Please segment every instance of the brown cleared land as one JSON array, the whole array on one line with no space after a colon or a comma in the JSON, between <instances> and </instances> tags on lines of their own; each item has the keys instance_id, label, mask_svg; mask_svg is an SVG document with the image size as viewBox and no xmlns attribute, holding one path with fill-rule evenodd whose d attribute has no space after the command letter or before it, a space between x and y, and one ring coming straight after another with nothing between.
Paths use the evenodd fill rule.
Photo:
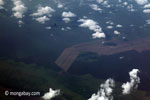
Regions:
<instances>
[{"instance_id":1,"label":"brown cleared land","mask_svg":"<svg viewBox=\"0 0 150 100\"><path fill-rule=\"evenodd\" d=\"M105 41L105 44L110 42L113 43L117 44L116 46L106 45L105 46L102 42L102 40L98 40L90 42L83 43L75 45L71 46L73 47L67 48L65 49L55 62L59 67L65 71L66 71L70 68L72 64L80 53L89 52L98 53L96 54L103 55L110 55L123 52L127 51L134 50L138 52L147 51L145 50L150 50L150 38L145 38L147 39L140 39L133 41L124 41L124 42L113 40L109 41Z\"/></svg>"}]
</instances>

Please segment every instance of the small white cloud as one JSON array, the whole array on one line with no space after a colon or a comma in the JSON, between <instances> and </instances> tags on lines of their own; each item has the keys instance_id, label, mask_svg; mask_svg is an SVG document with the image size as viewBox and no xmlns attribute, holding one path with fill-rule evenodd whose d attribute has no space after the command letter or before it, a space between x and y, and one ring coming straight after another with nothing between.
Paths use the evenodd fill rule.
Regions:
<instances>
[{"instance_id":1,"label":"small white cloud","mask_svg":"<svg viewBox=\"0 0 150 100\"><path fill-rule=\"evenodd\" d=\"M146 19L146 24L150 24L150 19L148 19L147 21Z\"/></svg>"},{"instance_id":2,"label":"small white cloud","mask_svg":"<svg viewBox=\"0 0 150 100\"><path fill-rule=\"evenodd\" d=\"M96 3L100 3L99 4L103 2L105 0L95 0L98 2Z\"/></svg>"},{"instance_id":3,"label":"small white cloud","mask_svg":"<svg viewBox=\"0 0 150 100\"><path fill-rule=\"evenodd\" d=\"M93 33L92 36L94 39L97 38L105 38L106 37L105 33L95 32L97 33Z\"/></svg>"},{"instance_id":4,"label":"small white cloud","mask_svg":"<svg viewBox=\"0 0 150 100\"><path fill-rule=\"evenodd\" d=\"M35 19L37 21L42 24L45 24L45 22L50 20L48 17L44 16L40 17L39 17Z\"/></svg>"},{"instance_id":5,"label":"small white cloud","mask_svg":"<svg viewBox=\"0 0 150 100\"><path fill-rule=\"evenodd\" d=\"M4 1L2 0L0 0L0 9L3 9Z\"/></svg>"},{"instance_id":6,"label":"small white cloud","mask_svg":"<svg viewBox=\"0 0 150 100\"><path fill-rule=\"evenodd\" d=\"M43 6L39 6L37 12L36 12L30 15L33 16L40 16L47 15L51 17L51 13L55 12L55 10L48 6L42 7Z\"/></svg>"},{"instance_id":7,"label":"small white cloud","mask_svg":"<svg viewBox=\"0 0 150 100\"><path fill-rule=\"evenodd\" d=\"M64 18L62 20L66 23L68 23L72 20L69 18Z\"/></svg>"},{"instance_id":8,"label":"small white cloud","mask_svg":"<svg viewBox=\"0 0 150 100\"><path fill-rule=\"evenodd\" d=\"M137 88L139 83L140 83L140 78L136 75L140 72L139 71L138 69L133 69L133 70L129 72L130 80L130 82L125 83L124 82L122 86L123 90L122 93L125 94L129 94L130 93L132 89L136 89Z\"/></svg>"},{"instance_id":9,"label":"small white cloud","mask_svg":"<svg viewBox=\"0 0 150 100\"><path fill-rule=\"evenodd\" d=\"M144 4L144 8L150 8L150 3L145 5Z\"/></svg>"},{"instance_id":10,"label":"small white cloud","mask_svg":"<svg viewBox=\"0 0 150 100\"><path fill-rule=\"evenodd\" d=\"M22 20L20 20L18 21L19 27L22 27L22 24L24 24Z\"/></svg>"},{"instance_id":11,"label":"small white cloud","mask_svg":"<svg viewBox=\"0 0 150 100\"><path fill-rule=\"evenodd\" d=\"M120 33L120 32L116 30L115 29L114 34L119 35Z\"/></svg>"},{"instance_id":12,"label":"small white cloud","mask_svg":"<svg viewBox=\"0 0 150 100\"><path fill-rule=\"evenodd\" d=\"M133 11L137 11L133 8L133 4L129 4L127 7L128 11L135 12Z\"/></svg>"},{"instance_id":13,"label":"small white cloud","mask_svg":"<svg viewBox=\"0 0 150 100\"><path fill-rule=\"evenodd\" d=\"M123 2L121 1L123 0L118 0L119 3Z\"/></svg>"},{"instance_id":14,"label":"small white cloud","mask_svg":"<svg viewBox=\"0 0 150 100\"><path fill-rule=\"evenodd\" d=\"M125 58L123 57L125 56L123 56L119 57L120 60Z\"/></svg>"},{"instance_id":15,"label":"small white cloud","mask_svg":"<svg viewBox=\"0 0 150 100\"><path fill-rule=\"evenodd\" d=\"M70 27L64 27L66 28L61 28L62 31L67 31L73 29Z\"/></svg>"},{"instance_id":16,"label":"small white cloud","mask_svg":"<svg viewBox=\"0 0 150 100\"><path fill-rule=\"evenodd\" d=\"M98 11L102 11L102 9L98 7L99 6L95 4L91 4L90 6L93 10Z\"/></svg>"},{"instance_id":17,"label":"small white cloud","mask_svg":"<svg viewBox=\"0 0 150 100\"><path fill-rule=\"evenodd\" d=\"M113 96L112 95L113 89L112 89L115 85L115 83L113 79L107 79L104 84L102 84L100 85L100 89L97 93L96 95L95 93L91 96L92 97L87 100L113 100Z\"/></svg>"},{"instance_id":18,"label":"small white cloud","mask_svg":"<svg viewBox=\"0 0 150 100\"><path fill-rule=\"evenodd\" d=\"M53 27L47 26L49 27L45 27L45 29L49 30Z\"/></svg>"},{"instance_id":19,"label":"small white cloud","mask_svg":"<svg viewBox=\"0 0 150 100\"><path fill-rule=\"evenodd\" d=\"M88 28L93 31L96 32L92 34L92 35L94 39L97 38L105 38L106 37L103 31L102 32L102 28L98 25L98 23L91 19L79 19L78 22L82 22L82 24L78 25L81 27Z\"/></svg>"},{"instance_id":20,"label":"small white cloud","mask_svg":"<svg viewBox=\"0 0 150 100\"><path fill-rule=\"evenodd\" d=\"M68 12L63 12L62 15L63 19L62 20L66 23L68 23L72 20L69 18L74 17L77 15L75 14L70 11Z\"/></svg>"},{"instance_id":21,"label":"small white cloud","mask_svg":"<svg viewBox=\"0 0 150 100\"><path fill-rule=\"evenodd\" d=\"M67 30L71 30L71 27L66 27Z\"/></svg>"},{"instance_id":22,"label":"small white cloud","mask_svg":"<svg viewBox=\"0 0 150 100\"><path fill-rule=\"evenodd\" d=\"M14 11L13 17L14 15L16 18L20 18L20 19L24 17L24 13L26 12L27 8L26 8L21 0L12 0L15 6L12 8L12 11Z\"/></svg>"},{"instance_id":23,"label":"small white cloud","mask_svg":"<svg viewBox=\"0 0 150 100\"><path fill-rule=\"evenodd\" d=\"M43 97L41 97L45 100L50 100L55 97L59 95L60 95L60 90L54 90L51 88L50 88L48 93L45 93Z\"/></svg>"},{"instance_id":24,"label":"small white cloud","mask_svg":"<svg viewBox=\"0 0 150 100\"><path fill-rule=\"evenodd\" d=\"M150 13L150 9L145 9L144 8L143 13Z\"/></svg>"},{"instance_id":25,"label":"small white cloud","mask_svg":"<svg viewBox=\"0 0 150 100\"><path fill-rule=\"evenodd\" d=\"M124 27L122 25L118 24L115 26L119 28Z\"/></svg>"},{"instance_id":26,"label":"small white cloud","mask_svg":"<svg viewBox=\"0 0 150 100\"><path fill-rule=\"evenodd\" d=\"M147 1L149 0L135 0L139 5L143 5L149 2Z\"/></svg>"},{"instance_id":27,"label":"small white cloud","mask_svg":"<svg viewBox=\"0 0 150 100\"><path fill-rule=\"evenodd\" d=\"M62 31L65 31L65 28L61 28Z\"/></svg>"},{"instance_id":28,"label":"small white cloud","mask_svg":"<svg viewBox=\"0 0 150 100\"><path fill-rule=\"evenodd\" d=\"M127 6L128 4L128 2L124 2L123 5Z\"/></svg>"},{"instance_id":29,"label":"small white cloud","mask_svg":"<svg viewBox=\"0 0 150 100\"><path fill-rule=\"evenodd\" d=\"M114 28L112 27L114 26L108 26L105 28L110 29Z\"/></svg>"},{"instance_id":30,"label":"small white cloud","mask_svg":"<svg viewBox=\"0 0 150 100\"><path fill-rule=\"evenodd\" d=\"M64 12L62 13L62 17L68 17L66 18L71 17L75 17L76 15L70 11L68 12Z\"/></svg>"},{"instance_id":31,"label":"small white cloud","mask_svg":"<svg viewBox=\"0 0 150 100\"><path fill-rule=\"evenodd\" d=\"M57 6L59 8L63 8L63 6L60 2Z\"/></svg>"}]
</instances>

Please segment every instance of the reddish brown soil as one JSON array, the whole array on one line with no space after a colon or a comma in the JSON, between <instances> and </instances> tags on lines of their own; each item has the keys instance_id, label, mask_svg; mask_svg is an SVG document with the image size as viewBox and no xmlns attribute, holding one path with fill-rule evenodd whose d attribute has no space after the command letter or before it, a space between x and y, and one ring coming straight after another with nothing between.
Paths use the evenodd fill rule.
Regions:
<instances>
[{"instance_id":1,"label":"reddish brown soil","mask_svg":"<svg viewBox=\"0 0 150 100\"><path fill-rule=\"evenodd\" d=\"M72 64L80 53L89 52L98 53L96 54L103 55L110 55L123 52L127 51L134 50L138 52L147 51L145 50L150 50L150 38L145 38L147 39L140 39L133 41L124 41L124 42L113 40L109 41L105 41L105 43L112 42L117 44L116 46L104 45L102 42L102 40L98 40L90 42L82 43L81 44L73 45L72 47L68 48L65 49L55 62L62 70L66 71L70 68Z\"/></svg>"}]
</instances>

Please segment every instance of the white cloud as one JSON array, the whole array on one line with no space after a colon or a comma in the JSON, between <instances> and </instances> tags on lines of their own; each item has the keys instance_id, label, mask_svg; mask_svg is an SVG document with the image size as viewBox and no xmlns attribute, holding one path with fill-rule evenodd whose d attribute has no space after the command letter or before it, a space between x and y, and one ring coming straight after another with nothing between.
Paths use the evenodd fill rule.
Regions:
<instances>
[{"instance_id":1,"label":"white cloud","mask_svg":"<svg viewBox=\"0 0 150 100\"><path fill-rule=\"evenodd\" d=\"M33 19L34 19L40 23L43 24L47 21L49 21L51 16L52 16L52 13L56 11L55 10L48 6L42 7L43 6L39 6L37 10L38 11L30 15L34 17Z\"/></svg>"},{"instance_id":2,"label":"white cloud","mask_svg":"<svg viewBox=\"0 0 150 100\"><path fill-rule=\"evenodd\" d=\"M61 28L62 31L67 31L73 29L70 27L64 27L66 28Z\"/></svg>"},{"instance_id":3,"label":"white cloud","mask_svg":"<svg viewBox=\"0 0 150 100\"><path fill-rule=\"evenodd\" d=\"M143 5L149 2L147 1L149 0L135 0L139 5Z\"/></svg>"},{"instance_id":4,"label":"white cloud","mask_svg":"<svg viewBox=\"0 0 150 100\"><path fill-rule=\"evenodd\" d=\"M44 28L47 29L49 30L53 28L49 26Z\"/></svg>"},{"instance_id":5,"label":"white cloud","mask_svg":"<svg viewBox=\"0 0 150 100\"><path fill-rule=\"evenodd\" d=\"M19 27L22 27L22 24L24 24L22 20L20 20L18 21Z\"/></svg>"},{"instance_id":6,"label":"white cloud","mask_svg":"<svg viewBox=\"0 0 150 100\"><path fill-rule=\"evenodd\" d=\"M24 17L24 13L25 13L27 9L24 5L24 3L20 0L12 0L15 6L12 8L12 11L14 11L13 17L14 15L16 18L20 18L20 19Z\"/></svg>"},{"instance_id":7,"label":"white cloud","mask_svg":"<svg viewBox=\"0 0 150 100\"><path fill-rule=\"evenodd\" d=\"M119 28L124 27L122 25L118 24L115 26Z\"/></svg>"},{"instance_id":8,"label":"white cloud","mask_svg":"<svg viewBox=\"0 0 150 100\"><path fill-rule=\"evenodd\" d=\"M125 94L129 94L130 93L132 89L136 89L138 87L138 83L140 83L140 78L136 75L140 72L139 71L138 69L133 69L133 70L129 72L130 80L130 82L125 83L124 82L122 86L123 90L122 93Z\"/></svg>"},{"instance_id":9,"label":"white cloud","mask_svg":"<svg viewBox=\"0 0 150 100\"><path fill-rule=\"evenodd\" d=\"M110 29L114 28L112 27L114 26L108 26L105 28Z\"/></svg>"},{"instance_id":10,"label":"white cloud","mask_svg":"<svg viewBox=\"0 0 150 100\"><path fill-rule=\"evenodd\" d=\"M60 2L57 6L59 8L63 8L63 6Z\"/></svg>"},{"instance_id":11,"label":"white cloud","mask_svg":"<svg viewBox=\"0 0 150 100\"><path fill-rule=\"evenodd\" d=\"M128 11L135 12L133 11L137 11L133 8L133 4L131 4L127 6Z\"/></svg>"},{"instance_id":12,"label":"white cloud","mask_svg":"<svg viewBox=\"0 0 150 100\"><path fill-rule=\"evenodd\" d=\"M144 8L150 8L150 3L145 5L144 4Z\"/></svg>"},{"instance_id":13,"label":"white cloud","mask_svg":"<svg viewBox=\"0 0 150 100\"><path fill-rule=\"evenodd\" d=\"M37 21L42 24L45 24L45 22L50 20L48 17L44 16L40 17L39 17L35 19Z\"/></svg>"},{"instance_id":14,"label":"white cloud","mask_svg":"<svg viewBox=\"0 0 150 100\"><path fill-rule=\"evenodd\" d=\"M62 31L65 31L65 28L61 28Z\"/></svg>"},{"instance_id":15,"label":"white cloud","mask_svg":"<svg viewBox=\"0 0 150 100\"><path fill-rule=\"evenodd\" d=\"M48 6L42 7L43 6L39 6L37 12L32 14L32 16L40 16L47 15L51 17L51 13L55 12L55 10Z\"/></svg>"},{"instance_id":16,"label":"white cloud","mask_svg":"<svg viewBox=\"0 0 150 100\"><path fill-rule=\"evenodd\" d=\"M75 17L76 15L70 11L68 12L64 12L62 13L62 17Z\"/></svg>"},{"instance_id":17,"label":"white cloud","mask_svg":"<svg viewBox=\"0 0 150 100\"><path fill-rule=\"evenodd\" d=\"M144 8L143 13L150 13L150 9L145 9Z\"/></svg>"},{"instance_id":18,"label":"white cloud","mask_svg":"<svg viewBox=\"0 0 150 100\"><path fill-rule=\"evenodd\" d=\"M148 19L147 21L146 19L146 24L150 24L150 19Z\"/></svg>"},{"instance_id":19,"label":"white cloud","mask_svg":"<svg viewBox=\"0 0 150 100\"><path fill-rule=\"evenodd\" d=\"M66 23L68 23L72 20L69 18L64 18L62 20Z\"/></svg>"},{"instance_id":20,"label":"white cloud","mask_svg":"<svg viewBox=\"0 0 150 100\"><path fill-rule=\"evenodd\" d=\"M45 100L50 100L55 97L59 95L60 95L60 90L54 90L51 88L50 88L48 93L45 93L43 97L41 97Z\"/></svg>"},{"instance_id":21,"label":"white cloud","mask_svg":"<svg viewBox=\"0 0 150 100\"><path fill-rule=\"evenodd\" d=\"M107 79L104 84L102 84L100 85L100 89L97 93L96 95L95 93L91 96L92 97L87 100L113 100L113 96L112 95L113 89L112 89L115 85L115 83L113 79Z\"/></svg>"},{"instance_id":22,"label":"white cloud","mask_svg":"<svg viewBox=\"0 0 150 100\"><path fill-rule=\"evenodd\" d=\"M119 3L123 2L121 1L123 0L118 0Z\"/></svg>"},{"instance_id":23,"label":"white cloud","mask_svg":"<svg viewBox=\"0 0 150 100\"><path fill-rule=\"evenodd\" d=\"M114 25L114 21L113 23L110 19L109 21L106 21L106 24Z\"/></svg>"},{"instance_id":24,"label":"white cloud","mask_svg":"<svg viewBox=\"0 0 150 100\"><path fill-rule=\"evenodd\" d=\"M100 9L99 6L95 4L91 4L90 6L93 10L98 11L102 11L101 7Z\"/></svg>"},{"instance_id":25,"label":"white cloud","mask_svg":"<svg viewBox=\"0 0 150 100\"><path fill-rule=\"evenodd\" d=\"M71 27L66 27L67 30L71 30Z\"/></svg>"},{"instance_id":26,"label":"white cloud","mask_svg":"<svg viewBox=\"0 0 150 100\"><path fill-rule=\"evenodd\" d=\"M123 5L127 6L128 4L128 2L124 2Z\"/></svg>"},{"instance_id":27,"label":"white cloud","mask_svg":"<svg viewBox=\"0 0 150 100\"><path fill-rule=\"evenodd\" d=\"M105 0L96 0L99 4L103 2Z\"/></svg>"},{"instance_id":28,"label":"white cloud","mask_svg":"<svg viewBox=\"0 0 150 100\"><path fill-rule=\"evenodd\" d=\"M62 15L63 19L62 20L66 23L68 23L72 20L69 18L74 17L77 15L75 14L70 11L68 12L63 12Z\"/></svg>"},{"instance_id":29,"label":"white cloud","mask_svg":"<svg viewBox=\"0 0 150 100\"><path fill-rule=\"evenodd\" d=\"M92 36L94 39L97 38L105 38L106 37L104 33L98 32L94 33L93 32Z\"/></svg>"},{"instance_id":30,"label":"white cloud","mask_svg":"<svg viewBox=\"0 0 150 100\"><path fill-rule=\"evenodd\" d=\"M87 27L91 30L96 31L94 32L100 31L101 32L102 31L101 27L97 24L98 23L91 19L81 19L77 21L82 22L84 23L80 24L81 27Z\"/></svg>"},{"instance_id":31,"label":"white cloud","mask_svg":"<svg viewBox=\"0 0 150 100\"><path fill-rule=\"evenodd\" d=\"M3 9L4 1L2 0L0 0L0 9Z\"/></svg>"},{"instance_id":32,"label":"white cloud","mask_svg":"<svg viewBox=\"0 0 150 100\"><path fill-rule=\"evenodd\" d=\"M119 35L120 33L120 32L116 30L115 29L114 34Z\"/></svg>"},{"instance_id":33,"label":"white cloud","mask_svg":"<svg viewBox=\"0 0 150 100\"><path fill-rule=\"evenodd\" d=\"M98 25L98 23L91 19L79 19L78 22L82 22L83 23L79 25L80 27L89 28L91 30L95 32L94 34L93 32L93 36L92 34L93 38L105 38L106 37L103 31L102 32L102 28Z\"/></svg>"}]
</instances>

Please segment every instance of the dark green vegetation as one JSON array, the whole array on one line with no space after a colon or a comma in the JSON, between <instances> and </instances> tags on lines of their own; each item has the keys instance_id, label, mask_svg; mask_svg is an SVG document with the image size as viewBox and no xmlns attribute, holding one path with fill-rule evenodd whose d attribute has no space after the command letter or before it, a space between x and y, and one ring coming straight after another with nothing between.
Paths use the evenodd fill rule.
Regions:
<instances>
[{"instance_id":1,"label":"dark green vegetation","mask_svg":"<svg viewBox=\"0 0 150 100\"><path fill-rule=\"evenodd\" d=\"M3 100L13 100L16 98L12 97L7 97L2 94L4 94L2 90L18 91L40 91L42 97L43 93L47 92L50 87L56 89L61 89L62 93L62 94L54 99L59 100L85 100L89 98L92 94L97 92L100 84L105 81L93 78L91 75L86 75L78 76L66 74L62 74L51 70L40 66L38 66L35 64L26 64L22 62L16 62L12 60L2 60L4 61L0 61L0 80L1 92L0 99ZM141 91L135 92L134 91L131 95L125 96L123 96L119 93L121 93L120 83L116 83L116 85L117 85L115 90L114 93L115 98L119 98L116 100L148 100L144 95L145 93ZM134 99L134 97L137 98L139 99ZM5 88L2 87L7 87L7 89ZM31 99L29 98L28 98L29 100Z\"/></svg>"},{"instance_id":2,"label":"dark green vegetation","mask_svg":"<svg viewBox=\"0 0 150 100\"><path fill-rule=\"evenodd\" d=\"M65 98L68 100L84 100L82 99L86 97L90 97L90 93L91 94L96 91L99 86L100 80L96 80L91 77L92 76L87 75L80 77L69 75L62 75L49 69L38 66L34 64L25 64L22 62L16 62L9 60L11 61L0 61L0 85L11 89L15 91L19 90L29 91L40 91L42 94L46 92L51 88L57 89L61 89L62 93L61 98ZM94 87L90 87L90 85L93 85L94 83Z\"/></svg>"}]
</instances>

